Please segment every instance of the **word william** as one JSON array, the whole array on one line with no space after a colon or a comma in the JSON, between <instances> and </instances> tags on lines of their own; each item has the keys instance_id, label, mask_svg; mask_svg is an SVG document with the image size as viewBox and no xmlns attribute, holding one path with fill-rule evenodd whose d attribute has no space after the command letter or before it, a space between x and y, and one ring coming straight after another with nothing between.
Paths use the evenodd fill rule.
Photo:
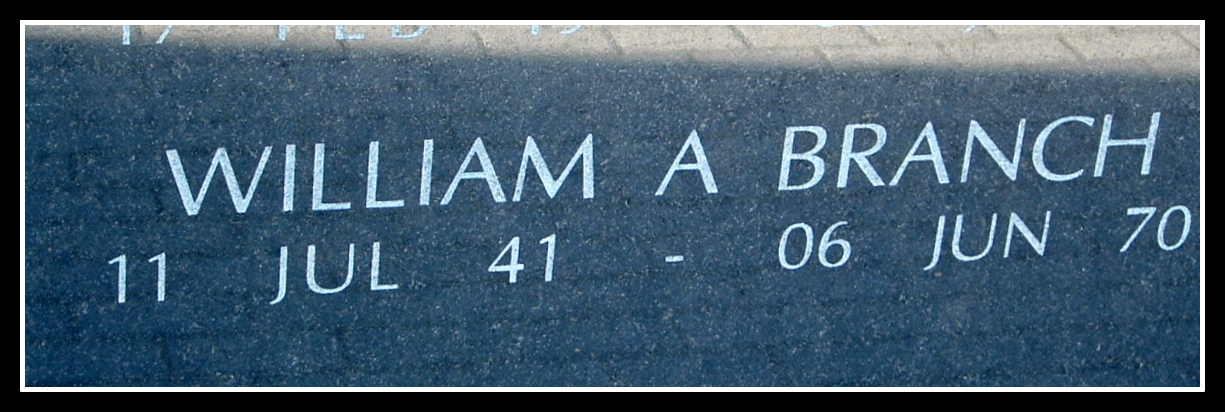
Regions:
<instances>
[{"instance_id":1,"label":"word william","mask_svg":"<svg viewBox=\"0 0 1225 412\"><path fill-rule=\"evenodd\" d=\"M1153 112L1150 118L1147 136L1129 139L1112 138L1113 115L1107 114L1101 117L1069 116L1051 121L1038 132L1028 150L1034 171L1041 177L1051 181L1068 181L1082 177L1086 170L1054 171L1046 165L1045 156L1053 132L1066 127L1097 134L1098 143L1093 170L1093 177L1102 176L1109 150L1119 146L1140 146L1145 150L1139 174L1149 175L1159 127L1161 112ZM225 147L218 148L198 190L194 190L178 151L171 148L166 154L182 203L188 216L198 214L216 172L220 166L235 212L245 213L252 200L273 150L273 146L266 146L244 191ZM449 205L459 185L467 181L483 181L494 203L508 202L501 181L482 139L477 137L451 179L443 196L437 200L432 199L434 159L432 138L422 141L417 205ZM825 148L829 134L823 126L790 126L784 132L777 191L795 191L809 189L820 183L825 176L826 162L819 154ZM595 140L589 133L557 176L552 173L534 138L526 137L511 202L519 202L522 198L531 165L551 200L581 161L582 198L595 198ZM887 129L879 123L847 124L843 130L835 184L838 189L848 187L854 169L876 187L887 185L877 169L884 161L871 158L882 150L888 141ZM1027 121L1019 119L1011 157L1005 154L977 121L971 119L966 135L959 182L968 182L973 154L981 148L1011 181L1016 181L1027 140ZM696 172L707 194L718 193L718 185L697 130L689 134L653 194L663 196L677 172ZM951 182L938 137L931 122L927 122L914 141L907 155L897 165L887 186L896 186L913 163L929 163L939 184ZM325 201L326 146L320 143L314 145L310 211L346 210L353 208L352 201ZM371 141L368 147L365 206L369 209L406 207L406 199L380 199L378 192L380 141ZM294 211L297 183L295 174L298 150L294 144L284 146L282 212ZM810 149L800 151L796 148L796 137L802 133L814 135L817 141ZM809 176L799 184L792 174L796 162L808 163ZM866 149L854 150L856 140L870 138L874 142ZM681 162L687 157L695 159L691 164ZM927 154L918 153L925 145Z\"/></svg>"}]
</instances>

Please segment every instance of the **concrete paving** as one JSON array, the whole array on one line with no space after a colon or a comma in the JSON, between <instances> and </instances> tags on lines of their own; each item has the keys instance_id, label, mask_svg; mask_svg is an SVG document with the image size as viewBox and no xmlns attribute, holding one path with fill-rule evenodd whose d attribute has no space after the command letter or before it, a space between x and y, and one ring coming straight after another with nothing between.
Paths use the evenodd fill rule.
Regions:
<instances>
[{"instance_id":1,"label":"concrete paving","mask_svg":"<svg viewBox=\"0 0 1225 412\"><path fill-rule=\"evenodd\" d=\"M959 68L996 68L1000 67L1118 69L1155 73L1199 73L1201 26L1195 25L829 25L800 25L426 25L361 25L335 26L274 26L217 26L175 25L164 38L165 25L132 25L128 30L131 44L161 44L167 46L297 48L359 52L373 49L380 53L403 52L429 52L481 56L556 56L611 59L665 59L693 62L734 62L757 65L792 65L809 67L850 66L865 64ZM86 38L113 42L122 41L122 26L65 26L27 26L27 38Z\"/></svg>"}]
</instances>

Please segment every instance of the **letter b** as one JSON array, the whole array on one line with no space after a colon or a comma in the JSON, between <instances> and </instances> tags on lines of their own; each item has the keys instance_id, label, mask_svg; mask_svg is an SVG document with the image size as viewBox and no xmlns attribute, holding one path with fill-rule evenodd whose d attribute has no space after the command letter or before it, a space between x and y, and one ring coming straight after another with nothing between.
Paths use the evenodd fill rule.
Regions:
<instances>
[{"instance_id":1,"label":"letter b","mask_svg":"<svg viewBox=\"0 0 1225 412\"><path fill-rule=\"evenodd\" d=\"M825 171L825 162L815 154L825 146L827 138L826 130L819 126L799 126L797 127L787 127L784 141L778 189L780 191L808 189L820 181ZM794 185L788 185L792 162L798 160L807 161L813 165L814 173L804 184ZM794 153L794 146L795 136L797 132L808 132L817 135L817 142L813 148L803 153Z\"/></svg>"}]
</instances>

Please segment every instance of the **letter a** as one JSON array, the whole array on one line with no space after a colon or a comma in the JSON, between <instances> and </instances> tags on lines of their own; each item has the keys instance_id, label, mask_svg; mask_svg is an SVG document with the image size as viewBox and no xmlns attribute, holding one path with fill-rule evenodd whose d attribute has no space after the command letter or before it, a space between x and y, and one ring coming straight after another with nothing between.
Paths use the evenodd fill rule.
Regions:
<instances>
[{"instance_id":1,"label":"letter a","mask_svg":"<svg viewBox=\"0 0 1225 412\"><path fill-rule=\"evenodd\" d=\"M705 189L709 193L718 193L716 184L699 137L695 129L693 130L684 144L655 194L657 196L662 195L665 191L675 172L679 170L697 170L701 175ZM681 160L689 149L694 152L696 159L696 163L691 163L681 164Z\"/></svg>"}]
</instances>

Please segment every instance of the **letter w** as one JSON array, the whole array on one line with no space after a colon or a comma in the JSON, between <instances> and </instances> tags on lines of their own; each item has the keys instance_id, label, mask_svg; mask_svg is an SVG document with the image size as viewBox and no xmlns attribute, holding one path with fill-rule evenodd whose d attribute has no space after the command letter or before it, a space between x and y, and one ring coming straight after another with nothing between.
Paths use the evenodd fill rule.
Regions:
<instances>
[{"instance_id":1,"label":"letter w","mask_svg":"<svg viewBox=\"0 0 1225 412\"><path fill-rule=\"evenodd\" d=\"M238 213L245 213L248 207L271 152L272 146L267 146L264 150L260 161L245 196L242 192L225 148L220 148L216 151L211 164L197 195L193 196L179 156L176 150L167 150L166 154L183 204L189 216L198 214L202 203L218 165L220 165L235 208Z\"/></svg>"}]
</instances>

